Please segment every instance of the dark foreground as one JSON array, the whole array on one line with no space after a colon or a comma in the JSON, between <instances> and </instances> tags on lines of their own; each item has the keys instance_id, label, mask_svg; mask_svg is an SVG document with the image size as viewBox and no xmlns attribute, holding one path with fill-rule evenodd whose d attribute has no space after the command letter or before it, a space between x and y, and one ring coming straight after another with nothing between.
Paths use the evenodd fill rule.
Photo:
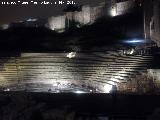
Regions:
<instances>
[{"instance_id":1,"label":"dark foreground","mask_svg":"<svg viewBox=\"0 0 160 120\"><path fill-rule=\"evenodd\" d=\"M160 96L156 95L122 95L116 94L118 95L98 94L55 94L41 93L37 93L9 92L0 93L0 120L160 120Z\"/></svg>"}]
</instances>

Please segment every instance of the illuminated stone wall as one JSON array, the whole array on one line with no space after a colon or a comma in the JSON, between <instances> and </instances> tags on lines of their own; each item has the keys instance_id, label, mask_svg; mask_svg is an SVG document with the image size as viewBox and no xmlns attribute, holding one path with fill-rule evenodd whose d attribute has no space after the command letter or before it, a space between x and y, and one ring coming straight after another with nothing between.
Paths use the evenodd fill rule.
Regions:
<instances>
[{"instance_id":1,"label":"illuminated stone wall","mask_svg":"<svg viewBox=\"0 0 160 120\"><path fill-rule=\"evenodd\" d=\"M68 12L67 11L66 16L67 20L72 21L78 22L79 23L83 25L90 23L91 19L90 21L91 17L90 18L91 11L91 7L87 5L86 6L82 6L82 11Z\"/></svg>"},{"instance_id":2,"label":"illuminated stone wall","mask_svg":"<svg viewBox=\"0 0 160 120\"><path fill-rule=\"evenodd\" d=\"M159 47L160 47L160 1L156 0L152 3L154 4L153 11L153 16L151 17L150 26L150 31L151 39L156 42Z\"/></svg>"},{"instance_id":3,"label":"illuminated stone wall","mask_svg":"<svg viewBox=\"0 0 160 120\"><path fill-rule=\"evenodd\" d=\"M132 0L128 0L128 1L117 3L116 4L116 14L118 15L122 15L126 13L131 11L132 8L134 8L135 2Z\"/></svg>"},{"instance_id":4,"label":"illuminated stone wall","mask_svg":"<svg viewBox=\"0 0 160 120\"><path fill-rule=\"evenodd\" d=\"M105 15L111 17L112 15L112 17L125 14L132 11L132 7L133 9L135 5L135 0L106 0L105 9L104 7Z\"/></svg>"},{"instance_id":5,"label":"illuminated stone wall","mask_svg":"<svg viewBox=\"0 0 160 120\"><path fill-rule=\"evenodd\" d=\"M104 7L102 6L98 6L96 7L92 7L91 10L92 11L91 14L91 20L90 18L91 21L89 22L93 23L99 18L103 16L104 16Z\"/></svg>"},{"instance_id":6,"label":"illuminated stone wall","mask_svg":"<svg viewBox=\"0 0 160 120\"><path fill-rule=\"evenodd\" d=\"M148 1L144 1L144 32L145 38L148 42L150 39L150 24L153 14L153 4L152 0L146 0Z\"/></svg>"},{"instance_id":7,"label":"illuminated stone wall","mask_svg":"<svg viewBox=\"0 0 160 120\"><path fill-rule=\"evenodd\" d=\"M85 23L84 22L83 12L76 12L78 11L74 12L74 20L80 23L81 24Z\"/></svg>"},{"instance_id":8,"label":"illuminated stone wall","mask_svg":"<svg viewBox=\"0 0 160 120\"><path fill-rule=\"evenodd\" d=\"M55 30L64 29L67 27L71 27L73 23L73 22L78 23L81 25L85 25L87 24L94 23L96 19L100 18L103 14L104 10L103 12L103 6L93 7L91 7L87 5L86 6L82 6L82 11L68 12L64 13L66 14L62 16L53 17L55 16L49 18L48 21L48 26L51 30Z\"/></svg>"},{"instance_id":9,"label":"illuminated stone wall","mask_svg":"<svg viewBox=\"0 0 160 120\"><path fill-rule=\"evenodd\" d=\"M105 14L104 12L105 16L109 17L114 16L113 11L115 11L116 6L115 8L116 2L116 0L105 0L105 9L104 7Z\"/></svg>"},{"instance_id":10,"label":"illuminated stone wall","mask_svg":"<svg viewBox=\"0 0 160 120\"><path fill-rule=\"evenodd\" d=\"M148 69L148 75L152 77L157 83L160 83L160 69Z\"/></svg>"},{"instance_id":11,"label":"illuminated stone wall","mask_svg":"<svg viewBox=\"0 0 160 120\"><path fill-rule=\"evenodd\" d=\"M81 25L85 25L94 23L97 19L102 17L104 16L108 16L113 17L118 15L122 15L130 11L134 6L134 1L132 0L127 1L123 2L118 2L115 0L111 0L113 1L107 1L96 6L92 7L88 5L86 5L82 6L82 10L81 11L67 12L62 16L54 17L50 17L48 20L48 27L52 30L65 29L67 27L72 27L73 23L72 25L73 22L78 23Z\"/></svg>"},{"instance_id":12,"label":"illuminated stone wall","mask_svg":"<svg viewBox=\"0 0 160 120\"><path fill-rule=\"evenodd\" d=\"M90 19L91 11L91 7L89 6L84 6L83 5L82 10L83 20L84 18L83 24L87 24L90 23Z\"/></svg>"},{"instance_id":13,"label":"illuminated stone wall","mask_svg":"<svg viewBox=\"0 0 160 120\"><path fill-rule=\"evenodd\" d=\"M145 37L147 41L151 40L154 41L160 48L160 1L158 0L153 0L155 1L149 0L147 1L145 1L144 4L144 29Z\"/></svg>"},{"instance_id":14,"label":"illuminated stone wall","mask_svg":"<svg viewBox=\"0 0 160 120\"><path fill-rule=\"evenodd\" d=\"M160 86L160 69L148 69L148 75L153 81L155 85L156 90L158 90L159 92Z\"/></svg>"},{"instance_id":15,"label":"illuminated stone wall","mask_svg":"<svg viewBox=\"0 0 160 120\"><path fill-rule=\"evenodd\" d=\"M65 23L66 17L67 16L58 16L56 17L50 17L48 20L48 27L52 30L60 30L65 29L66 25Z\"/></svg>"}]
</instances>

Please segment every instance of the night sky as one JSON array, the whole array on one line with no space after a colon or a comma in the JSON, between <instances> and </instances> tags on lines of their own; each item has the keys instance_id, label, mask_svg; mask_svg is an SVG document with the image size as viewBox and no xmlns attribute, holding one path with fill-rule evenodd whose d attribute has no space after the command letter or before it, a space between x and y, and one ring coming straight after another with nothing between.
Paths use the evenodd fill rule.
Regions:
<instances>
[{"instance_id":1,"label":"night sky","mask_svg":"<svg viewBox=\"0 0 160 120\"><path fill-rule=\"evenodd\" d=\"M64 9L66 5L35 5L37 6L33 5L11 5L13 6L9 5L4 5L0 4L0 24L8 23L10 22L23 20L31 17L34 18L36 17L41 18L46 18L53 15L57 15L62 14L62 10ZM105 0L74 0L77 4L78 5L88 4L91 5L96 5L96 4L101 2ZM6 1L13 1L13 0L3 0ZM14 1L18 1L19 0L15 0ZM24 1L28 1L30 0L26 0ZM56 0L51 0L54 1ZM2 2L1 0L0 2Z\"/></svg>"}]
</instances>

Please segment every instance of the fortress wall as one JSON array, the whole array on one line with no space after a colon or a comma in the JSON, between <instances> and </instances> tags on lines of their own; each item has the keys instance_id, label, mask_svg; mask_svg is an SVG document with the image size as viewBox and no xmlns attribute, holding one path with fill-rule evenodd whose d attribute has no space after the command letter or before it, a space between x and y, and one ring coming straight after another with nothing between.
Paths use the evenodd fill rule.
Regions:
<instances>
[{"instance_id":1,"label":"fortress wall","mask_svg":"<svg viewBox=\"0 0 160 120\"><path fill-rule=\"evenodd\" d=\"M121 15L125 14L130 11L132 10L130 9L133 9L135 4L133 0L128 0L128 1L117 3L116 4L116 13L117 15Z\"/></svg>"},{"instance_id":2,"label":"fortress wall","mask_svg":"<svg viewBox=\"0 0 160 120\"><path fill-rule=\"evenodd\" d=\"M98 6L96 7L92 7L91 10L92 11L91 14L91 23L94 23L96 20L104 15L103 12L104 14L104 7L102 6Z\"/></svg>"},{"instance_id":3,"label":"fortress wall","mask_svg":"<svg viewBox=\"0 0 160 120\"><path fill-rule=\"evenodd\" d=\"M49 27L51 30L65 29L65 24L66 16L59 16L55 17L51 17L48 19Z\"/></svg>"},{"instance_id":4,"label":"fortress wall","mask_svg":"<svg viewBox=\"0 0 160 120\"><path fill-rule=\"evenodd\" d=\"M84 22L84 20L83 13L81 12L74 12L75 14L74 15L74 19L75 21L80 23L81 24L85 23Z\"/></svg>"},{"instance_id":5,"label":"fortress wall","mask_svg":"<svg viewBox=\"0 0 160 120\"><path fill-rule=\"evenodd\" d=\"M73 23L70 22L74 22L72 21L80 23L82 25L91 24L89 23L94 23L96 19L97 19L102 16L104 11L103 10L104 6L91 7L87 5L82 7L82 11L68 12L66 12L64 16L60 16L54 17L54 16L49 18L48 21L48 25L51 30L65 29L63 28L67 27L71 27L69 26Z\"/></svg>"},{"instance_id":6,"label":"fortress wall","mask_svg":"<svg viewBox=\"0 0 160 120\"><path fill-rule=\"evenodd\" d=\"M154 4L153 11L153 16L151 16L150 27L150 35L152 40L156 42L159 47L160 45L160 1L158 0L156 0L152 3Z\"/></svg>"},{"instance_id":7,"label":"fortress wall","mask_svg":"<svg viewBox=\"0 0 160 120\"><path fill-rule=\"evenodd\" d=\"M68 20L72 20L73 18L73 13L71 12L66 12L65 15L66 16Z\"/></svg>"},{"instance_id":8,"label":"fortress wall","mask_svg":"<svg viewBox=\"0 0 160 120\"><path fill-rule=\"evenodd\" d=\"M84 6L83 5L82 10L83 20L84 18L83 24L89 24L91 20L90 21L91 11L90 6Z\"/></svg>"},{"instance_id":9,"label":"fortress wall","mask_svg":"<svg viewBox=\"0 0 160 120\"><path fill-rule=\"evenodd\" d=\"M146 0L148 1L145 0L144 3L144 30L145 38L148 42L150 39L150 25L151 19L153 15L153 4L152 0Z\"/></svg>"},{"instance_id":10,"label":"fortress wall","mask_svg":"<svg viewBox=\"0 0 160 120\"><path fill-rule=\"evenodd\" d=\"M124 2L118 2L117 4L116 0L112 0L110 1L106 1L106 3L100 4L98 6L92 7L88 5L82 6L82 11L68 12L66 12L63 16L53 17L49 18L48 20L49 28L53 30L59 29L63 29L67 27L68 29L71 25L72 27L72 22L77 22L81 24L82 25L90 24L94 23L97 19L103 16L106 16L110 14L110 16L113 16L120 15L124 14L134 7L134 2L133 0L129 0Z\"/></svg>"}]
</instances>

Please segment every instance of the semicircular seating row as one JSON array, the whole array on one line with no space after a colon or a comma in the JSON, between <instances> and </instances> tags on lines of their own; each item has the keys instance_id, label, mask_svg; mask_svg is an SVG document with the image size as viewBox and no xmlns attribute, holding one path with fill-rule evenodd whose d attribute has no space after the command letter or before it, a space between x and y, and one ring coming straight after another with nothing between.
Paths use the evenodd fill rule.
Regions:
<instances>
[{"instance_id":1,"label":"semicircular seating row","mask_svg":"<svg viewBox=\"0 0 160 120\"><path fill-rule=\"evenodd\" d=\"M0 87L4 88L9 87L13 90L22 90L29 89L29 91L38 91L43 92L58 86L61 85L61 89L65 88L67 84L68 85L81 85L85 84L92 87L103 86L106 84L110 84L112 85L116 84L120 82L126 82L137 75L138 75L147 70L147 67L152 58L151 55L121 55L114 51L109 52L105 52L83 53L77 53L75 57L71 59L66 57L68 53L23 53L18 57L0 57Z\"/></svg>"}]
</instances>

